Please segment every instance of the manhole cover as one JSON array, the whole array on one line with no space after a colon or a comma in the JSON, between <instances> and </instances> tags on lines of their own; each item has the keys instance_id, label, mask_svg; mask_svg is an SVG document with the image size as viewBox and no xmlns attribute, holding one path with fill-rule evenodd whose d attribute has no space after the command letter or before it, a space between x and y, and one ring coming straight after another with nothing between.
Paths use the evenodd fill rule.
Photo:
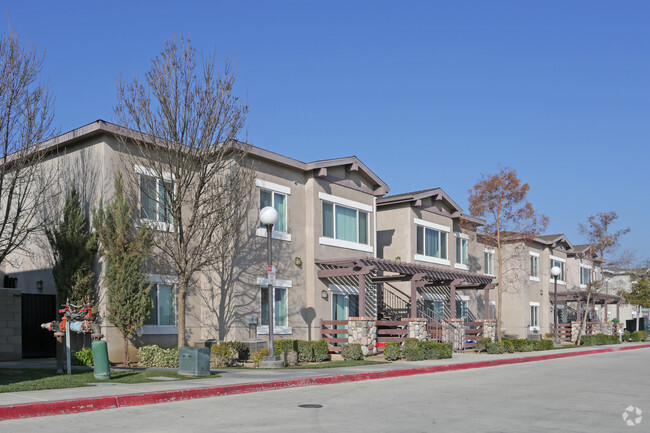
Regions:
<instances>
[{"instance_id":1,"label":"manhole cover","mask_svg":"<svg viewBox=\"0 0 650 433\"><path fill-rule=\"evenodd\" d=\"M302 408L322 408L323 406L319 404L302 404L298 406Z\"/></svg>"}]
</instances>

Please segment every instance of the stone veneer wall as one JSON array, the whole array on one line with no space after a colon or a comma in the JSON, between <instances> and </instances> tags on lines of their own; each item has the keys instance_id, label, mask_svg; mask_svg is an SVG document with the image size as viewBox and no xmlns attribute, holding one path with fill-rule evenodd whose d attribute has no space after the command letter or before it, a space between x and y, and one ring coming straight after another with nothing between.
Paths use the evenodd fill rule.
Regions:
<instances>
[{"instance_id":1,"label":"stone veneer wall","mask_svg":"<svg viewBox=\"0 0 650 433\"><path fill-rule=\"evenodd\" d=\"M495 341L496 335L496 321L494 320L480 320L483 324L483 338L489 338L493 341Z\"/></svg>"},{"instance_id":2,"label":"stone veneer wall","mask_svg":"<svg viewBox=\"0 0 650 433\"><path fill-rule=\"evenodd\" d=\"M0 288L0 361L19 360L22 358L22 338L21 334L22 318L21 311L22 307L21 300L21 293L19 289L10 289Z\"/></svg>"}]
</instances>

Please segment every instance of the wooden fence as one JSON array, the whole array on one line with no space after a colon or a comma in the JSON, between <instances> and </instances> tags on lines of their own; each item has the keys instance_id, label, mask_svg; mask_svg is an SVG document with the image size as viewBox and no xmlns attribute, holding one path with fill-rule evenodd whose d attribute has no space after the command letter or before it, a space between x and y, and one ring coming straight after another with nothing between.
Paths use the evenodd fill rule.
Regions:
<instances>
[{"instance_id":1,"label":"wooden fence","mask_svg":"<svg viewBox=\"0 0 650 433\"><path fill-rule=\"evenodd\" d=\"M464 322L465 330L465 340L464 349L473 349L476 345L476 341L483 336L483 322Z\"/></svg>"},{"instance_id":2,"label":"wooden fence","mask_svg":"<svg viewBox=\"0 0 650 433\"><path fill-rule=\"evenodd\" d=\"M341 347L340 343L348 343L348 330L347 328L348 320L321 320L321 339L324 339L328 343L329 351L337 353L341 351Z\"/></svg>"}]
</instances>

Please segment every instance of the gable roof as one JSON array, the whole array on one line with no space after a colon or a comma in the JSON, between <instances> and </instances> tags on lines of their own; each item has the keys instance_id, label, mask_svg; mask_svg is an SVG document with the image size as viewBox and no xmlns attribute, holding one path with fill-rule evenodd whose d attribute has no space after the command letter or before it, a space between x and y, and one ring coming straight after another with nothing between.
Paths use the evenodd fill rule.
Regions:
<instances>
[{"instance_id":1,"label":"gable roof","mask_svg":"<svg viewBox=\"0 0 650 433\"><path fill-rule=\"evenodd\" d=\"M464 214L462 208L455 202L451 198L441 187L404 193L378 198L377 203L377 207L403 203L410 203L416 207L422 207L422 199L431 198L435 201L439 200L445 202L451 210L449 217L454 218L460 218L476 225L484 225L485 221L479 218L469 215ZM421 209L427 210L425 207Z\"/></svg>"},{"instance_id":2,"label":"gable roof","mask_svg":"<svg viewBox=\"0 0 650 433\"><path fill-rule=\"evenodd\" d=\"M307 163L246 143L239 143L245 146L248 153L252 156L307 172L313 171L315 177L321 177L344 186L356 188L349 179L332 179L327 177L327 168L345 166L346 174L355 171L368 180L372 187L364 192L377 196L385 195L390 190L388 185L355 156L323 160ZM110 134L133 138L143 139L137 131L99 119L93 122L48 140L42 144L42 149L48 151L54 150L60 147L72 145L81 140L97 134Z\"/></svg>"}]
</instances>

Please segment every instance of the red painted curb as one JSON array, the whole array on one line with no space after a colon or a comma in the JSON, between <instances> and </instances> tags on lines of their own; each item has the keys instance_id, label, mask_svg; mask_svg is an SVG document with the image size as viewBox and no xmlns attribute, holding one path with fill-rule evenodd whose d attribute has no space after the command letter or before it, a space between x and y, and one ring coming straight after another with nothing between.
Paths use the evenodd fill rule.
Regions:
<instances>
[{"instance_id":1,"label":"red painted curb","mask_svg":"<svg viewBox=\"0 0 650 433\"><path fill-rule=\"evenodd\" d=\"M268 382L251 383L179 390L109 396L80 399L59 400L37 403L28 403L0 406L0 420L4 420L77 413L123 407L136 406L193 399L231 395L291 388L400 377L422 374L463 370L565 358L592 354L607 353L645 348L650 348L650 344L636 346L614 347L574 352L568 352L507 359L500 359L454 364L392 370L377 372L319 376Z\"/></svg>"}]
</instances>

